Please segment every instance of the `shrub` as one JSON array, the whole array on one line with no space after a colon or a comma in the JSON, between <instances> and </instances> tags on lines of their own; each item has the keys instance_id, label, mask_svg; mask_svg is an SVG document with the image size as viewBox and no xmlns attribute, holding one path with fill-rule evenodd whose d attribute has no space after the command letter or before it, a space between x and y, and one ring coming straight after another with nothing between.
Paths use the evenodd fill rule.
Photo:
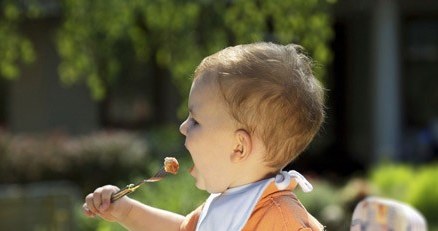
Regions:
<instances>
[{"instance_id":1,"label":"shrub","mask_svg":"<svg viewBox=\"0 0 438 231\"><path fill-rule=\"evenodd\" d=\"M146 169L144 163L149 159L147 143L136 134L119 131L113 132L103 131L80 137L72 137L62 134L40 135L13 135L3 132L0 133L0 178L3 183L23 183L52 180L68 180L76 183L84 190L88 191L96 186L128 178L132 174L144 173Z\"/></svg>"},{"instance_id":2,"label":"shrub","mask_svg":"<svg viewBox=\"0 0 438 231\"><path fill-rule=\"evenodd\" d=\"M413 186L411 190L406 199L407 202L411 204L423 213L431 224L438 225L438 167L435 163L435 165L429 165L419 168L418 173L412 176L410 180L413 182Z\"/></svg>"},{"instance_id":3,"label":"shrub","mask_svg":"<svg viewBox=\"0 0 438 231\"><path fill-rule=\"evenodd\" d=\"M412 188L414 183L413 178L415 174L413 169L411 166L404 164L391 164L389 163L380 165L370 171L370 180L372 184L376 186L378 191L377 194L381 194L390 197L394 199L405 201Z\"/></svg>"},{"instance_id":4,"label":"shrub","mask_svg":"<svg viewBox=\"0 0 438 231\"><path fill-rule=\"evenodd\" d=\"M404 164L384 164L377 167L371 171L370 178L370 182L379 189L377 194L386 197L396 199L409 204L420 211L425 217L430 225L434 226L438 226L438 189L436 185L438 185L438 166L435 162L424 166L411 166Z\"/></svg>"}]
</instances>

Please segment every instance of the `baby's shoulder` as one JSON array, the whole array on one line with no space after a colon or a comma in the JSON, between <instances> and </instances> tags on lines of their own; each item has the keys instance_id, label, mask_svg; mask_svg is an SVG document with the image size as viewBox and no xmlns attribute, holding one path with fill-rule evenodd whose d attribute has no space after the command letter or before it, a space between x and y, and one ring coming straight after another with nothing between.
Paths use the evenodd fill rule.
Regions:
<instances>
[{"instance_id":1,"label":"baby's shoulder","mask_svg":"<svg viewBox=\"0 0 438 231\"><path fill-rule=\"evenodd\" d=\"M323 230L323 226L311 215L307 211L301 203L293 193L285 191L283 192L280 191L262 198L251 215L244 230L287 230L300 231Z\"/></svg>"},{"instance_id":2,"label":"baby's shoulder","mask_svg":"<svg viewBox=\"0 0 438 231\"><path fill-rule=\"evenodd\" d=\"M306 210L302 204L292 192L288 191L281 191L268 195L262 198L258 203L253 213L262 213L265 215L276 216L280 216L286 219L294 219L304 217L308 214Z\"/></svg>"}]
</instances>

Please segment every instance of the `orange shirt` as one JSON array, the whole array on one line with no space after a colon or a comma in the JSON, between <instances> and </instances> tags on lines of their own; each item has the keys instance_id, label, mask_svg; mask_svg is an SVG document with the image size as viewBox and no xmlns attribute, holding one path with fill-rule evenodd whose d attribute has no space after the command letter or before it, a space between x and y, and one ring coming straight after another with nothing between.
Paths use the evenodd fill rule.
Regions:
<instances>
[{"instance_id":1,"label":"orange shirt","mask_svg":"<svg viewBox=\"0 0 438 231\"><path fill-rule=\"evenodd\" d=\"M286 190L278 190L273 181L266 189L256 206L242 231L315 231L324 230L324 228L313 216L309 214L293 193L292 190L297 186L296 182L293 182ZM202 205L187 216L180 229L182 231L195 231L202 209L203 205Z\"/></svg>"}]
</instances>

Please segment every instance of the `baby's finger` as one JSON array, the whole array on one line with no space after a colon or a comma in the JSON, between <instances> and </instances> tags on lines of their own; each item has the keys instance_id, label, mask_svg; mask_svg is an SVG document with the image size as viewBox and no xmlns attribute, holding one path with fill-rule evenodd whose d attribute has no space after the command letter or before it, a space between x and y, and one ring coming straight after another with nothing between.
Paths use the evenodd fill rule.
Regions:
<instances>
[{"instance_id":1,"label":"baby's finger","mask_svg":"<svg viewBox=\"0 0 438 231\"><path fill-rule=\"evenodd\" d=\"M99 209L101 212L105 212L110 206L111 202L111 197L116 190L115 187L106 187L102 190L102 194L101 199L102 199L101 204L99 208Z\"/></svg>"},{"instance_id":2,"label":"baby's finger","mask_svg":"<svg viewBox=\"0 0 438 231\"><path fill-rule=\"evenodd\" d=\"M102 202L102 188L98 188L98 190L97 188L93 194L93 199L94 207L98 210L100 209Z\"/></svg>"},{"instance_id":3,"label":"baby's finger","mask_svg":"<svg viewBox=\"0 0 438 231\"><path fill-rule=\"evenodd\" d=\"M84 214L89 217L95 217L95 214L92 212L90 210L86 204L85 202L82 207L83 209Z\"/></svg>"},{"instance_id":4,"label":"baby's finger","mask_svg":"<svg viewBox=\"0 0 438 231\"><path fill-rule=\"evenodd\" d=\"M96 208L94 204L94 195L95 194L91 193L87 195L85 199L85 204L88 209L88 211L89 211L94 214L98 214L98 210Z\"/></svg>"}]
</instances>

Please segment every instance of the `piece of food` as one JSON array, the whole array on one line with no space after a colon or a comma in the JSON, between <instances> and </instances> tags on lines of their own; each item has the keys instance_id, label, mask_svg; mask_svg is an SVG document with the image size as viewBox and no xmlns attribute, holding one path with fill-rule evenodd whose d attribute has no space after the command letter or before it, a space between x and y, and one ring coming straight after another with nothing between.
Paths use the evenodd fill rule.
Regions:
<instances>
[{"instance_id":1,"label":"piece of food","mask_svg":"<svg viewBox=\"0 0 438 231\"><path fill-rule=\"evenodd\" d=\"M176 174L177 173L179 168L179 164L176 158L172 157L166 157L164 160L164 170L169 173L174 174Z\"/></svg>"}]
</instances>

